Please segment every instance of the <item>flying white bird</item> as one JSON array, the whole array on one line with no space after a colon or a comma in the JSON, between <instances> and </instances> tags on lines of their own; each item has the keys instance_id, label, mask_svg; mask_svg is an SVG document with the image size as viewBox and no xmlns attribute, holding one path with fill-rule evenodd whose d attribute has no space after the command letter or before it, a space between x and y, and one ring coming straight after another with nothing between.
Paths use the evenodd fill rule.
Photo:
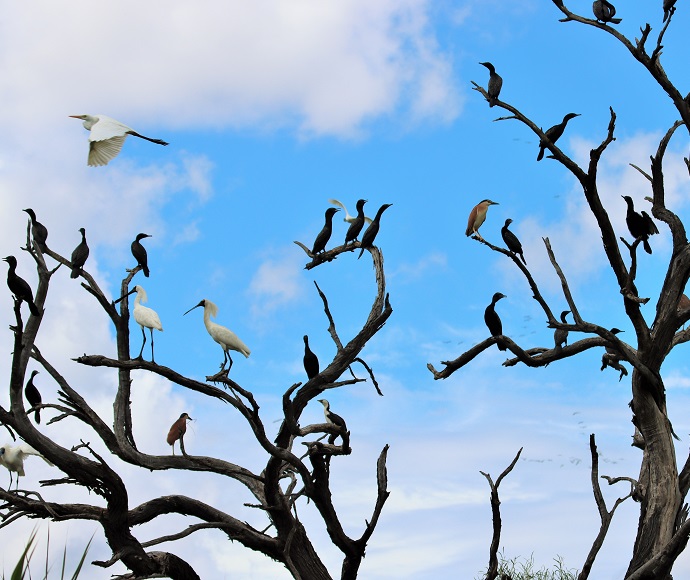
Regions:
<instances>
[{"instance_id":1,"label":"flying white bird","mask_svg":"<svg viewBox=\"0 0 690 580\"><path fill-rule=\"evenodd\" d=\"M329 203L338 206L343 210L345 215L343 219L346 223L351 223L355 221L357 216L353 216L349 214L344 204L336 199L328 199ZM365 221L369 225L372 221L372 219L368 217L364 217Z\"/></svg>"},{"instance_id":2,"label":"flying white bird","mask_svg":"<svg viewBox=\"0 0 690 580\"><path fill-rule=\"evenodd\" d=\"M24 466L24 460L27 455L35 455L40 457L50 465L54 465L32 447L25 443L20 444L13 446L7 443L0 448L0 463L6 467L10 473L10 489L12 482L12 472L17 473L17 489L19 477L25 475Z\"/></svg>"},{"instance_id":3,"label":"flying white bird","mask_svg":"<svg viewBox=\"0 0 690 580\"><path fill-rule=\"evenodd\" d=\"M233 363L228 351L233 350L239 352L248 358L251 352L249 348L238 338L236 334L227 328L211 321L210 317L216 317L218 312L218 306L209 300L203 299L195 306L183 314L186 314L199 307L204 307L204 323L208 332L215 342L222 346L224 353L224 362L219 369L224 370L226 364L229 360L228 372Z\"/></svg>"},{"instance_id":4,"label":"flying white bird","mask_svg":"<svg viewBox=\"0 0 690 580\"><path fill-rule=\"evenodd\" d=\"M133 315L135 320L140 326L142 331L143 341L141 349L137 358L141 360L146 340L144 328L150 329L151 340L152 360L155 364L154 353L154 349L153 328L162 332L163 328L159 316L153 309L143 306L141 303L147 302L147 294L141 286L137 285L123 297L113 303L117 303L126 297L136 292L137 295L134 302Z\"/></svg>"},{"instance_id":5,"label":"flying white bird","mask_svg":"<svg viewBox=\"0 0 690 580\"><path fill-rule=\"evenodd\" d=\"M105 115L70 115L70 117L82 120L85 128L90 131L88 163L89 166L104 166L119 154L127 135L135 136L157 144L167 146L167 142L157 139L150 138L142 135L120 122Z\"/></svg>"}]
</instances>

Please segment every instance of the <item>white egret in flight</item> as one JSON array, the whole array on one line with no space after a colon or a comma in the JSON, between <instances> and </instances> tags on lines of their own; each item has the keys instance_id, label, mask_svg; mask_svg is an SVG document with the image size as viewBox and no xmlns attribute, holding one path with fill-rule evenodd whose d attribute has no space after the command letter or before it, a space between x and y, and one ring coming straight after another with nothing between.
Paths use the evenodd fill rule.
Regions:
<instances>
[{"instance_id":1,"label":"white egret in flight","mask_svg":"<svg viewBox=\"0 0 690 580\"><path fill-rule=\"evenodd\" d=\"M70 115L70 117L82 120L85 128L90 131L88 163L89 166L104 166L119 154L127 135L135 136L157 144L167 146L167 142L157 139L150 138L140 134L117 120L101 114L102 115Z\"/></svg>"}]
</instances>

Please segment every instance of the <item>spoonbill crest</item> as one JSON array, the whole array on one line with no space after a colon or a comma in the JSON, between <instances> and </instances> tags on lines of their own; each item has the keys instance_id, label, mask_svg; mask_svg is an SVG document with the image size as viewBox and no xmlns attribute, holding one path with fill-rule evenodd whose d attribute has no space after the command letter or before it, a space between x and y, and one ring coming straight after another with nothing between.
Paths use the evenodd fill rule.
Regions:
<instances>
[{"instance_id":1,"label":"spoonbill crest","mask_svg":"<svg viewBox=\"0 0 690 580\"><path fill-rule=\"evenodd\" d=\"M82 120L84 128L90 131L88 163L89 166L104 166L119 154L121 150L127 135L135 136L160 145L167 146L167 142L157 139L150 138L140 134L122 123L110 117L101 114L97 115L70 115L70 117Z\"/></svg>"},{"instance_id":2,"label":"spoonbill crest","mask_svg":"<svg viewBox=\"0 0 690 580\"><path fill-rule=\"evenodd\" d=\"M17 474L17 489L19 477L25 476L24 465L24 461L27 455L35 455L43 459L50 465L54 465L32 447L25 443L19 444L14 446L8 443L0 447L0 464L4 465L10 473L10 489L13 477L12 474L13 472Z\"/></svg>"},{"instance_id":3,"label":"spoonbill crest","mask_svg":"<svg viewBox=\"0 0 690 580\"><path fill-rule=\"evenodd\" d=\"M151 340L152 360L155 364L154 353L154 349L153 328L162 332L163 328L158 314L152 309L142 305L148 300L145 290L141 286L137 285L124 296L126 297L136 292L137 296L135 298L133 313L134 319L141 326L143 340L140 352L137 358L141 360L146 340L144 328L150 329Z\"/></svg>"},{"instance_id":4,"label":"spoonbill crest","mask_svg":"<svg viewBox=\"0 0 690 580\"><path fill-rule=\"evenodd\" d=\"M222 346L224 354L224 360L220 368L222 372L224 369L229 360L228 372L231 369L233 362L229 354L230 349L239 352L248 358L251 352L249 348L238 338L236 334L227 328L211 321L211 317L216 318L218 311L218 307L214 303L207 299L203 299L195 306L183 314L186 314L199 307L204 307L204 323L208 332L215 342Z\"/></svg>"},{"instance_id":5,"label":"spoonbill crest","mask_svg":"<svg viewBox=\"0 0 690 580\"><path fill-rule=\"evenodd\" d=\"M180 445L182 449L182 440L186 432L187 426L187 421L191 421L193 420L186 412L181 414L179 418L172 424L166 439L167 443L172 446L173 455L175 455L175 442L179 440L181 441Z\"/></svg>"}]
</instances>

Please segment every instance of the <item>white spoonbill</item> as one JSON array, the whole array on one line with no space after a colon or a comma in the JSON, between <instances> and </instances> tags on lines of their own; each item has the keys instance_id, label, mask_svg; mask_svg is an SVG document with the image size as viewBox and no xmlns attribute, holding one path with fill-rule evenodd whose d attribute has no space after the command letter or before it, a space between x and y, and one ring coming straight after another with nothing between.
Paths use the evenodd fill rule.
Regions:
<instances>
[{"instance_id":1,"label":"white spoonbill","mask_svg":"<svg viewBox=\"0 0 690 580\"><path fill-rule=\"evenodd\" d=\"M84 128L90 131L88 163L89 166L104 166L119 154L127 135L135 136L157 144L167 146L167 142L157 139L150 138L140 134L122 123L110 117L101 114L97 115L86 115L70 115L70 117L82 120Z\"/></svg>"},{"instance_id":2,"label":"white spoonbill","mask_svg":"<svg viewBox=\"0 0 690 580\"><path fill-rule=\"evenodd\" d=\"M134 302L133 314L135 321L141 326L143 341L142 346L139 354L137 358L141 360L146 340L144 328L150 329L151 340L152 360L155 364L154 353L154 349L153 328L162 332L163 328L159 316L153 309L146 307L141 304L147 302L147 295L143 287L137 285L123 297L114 302L116 303L136 292L137 295Z\"/></svg>"},{"instance_id":3,"label":"white spoonbill","mask_svg":"<svg viewBox=\"0 0 690 580\"><path fill-rule=\"evenodd\" d=\"M348 223L352 223L356 220L357 216L353 216L349 214L344 204L336 199L328 199L329 203L338 206L343 210L345 215L343 221ZM372 221L372 219L368 217L364 217L365 223L370 224Z\"/></svg>"},{"instance_id":4,"label":"white spoonbill","mask_svg":"<svg viewBox=\"0 0 690 580\"><path fill-rule=\"evenodd\" d=\"M25 443L14 445L7 443L0 448L0 464L4 465L10 473L10 489L12 482L12 472L17 473L17 489L19 477L25 475L24 466L24 460L27 455L35 455L40 457L50 465L54 465L32 447Z\"/></svg>"},{"instance_id":5,"label":"white spoonbill","mask_svg":"<svg viewBox=\"0 0 690 580\"><path fill-rule=\"evenodd\" d=\"M251 352L249 348L238 338L236 334L227 328L211 321L211 317L216 317L218 312L218 307L214 303L207 299L203 299L195 306L183 314L186 314L199 307L204 307L204 323L208 332L215 342L222 346L224 353L224 362L219 369L224 370L226 364L229 360L228 372L231 369L233 362L229 354L230 349L239 352L248 358Z\"/></svg>"}]
</instances>

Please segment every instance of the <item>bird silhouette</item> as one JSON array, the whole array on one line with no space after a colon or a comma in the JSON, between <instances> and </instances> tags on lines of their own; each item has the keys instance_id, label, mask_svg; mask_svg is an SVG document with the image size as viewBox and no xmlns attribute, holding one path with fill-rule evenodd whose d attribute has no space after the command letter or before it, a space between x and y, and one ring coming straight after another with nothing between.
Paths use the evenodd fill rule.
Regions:
<instances>
[{"instance_id":1,"label":"bird silhouette","mask_svg":"<svg viewBox=\"0 0 690 580\"><path fill-rule=\"evenodd\" d=\"M619 18L614 18L616 11L615 7L611 3L606 0L595 0L593 3L593 12L596 19L604 23L618 24L623 20Z\"/></svg>"},{"instance_id":2,"label":"bird silhouette","mask_svg":"<svg viewBox=\"0 0 690 580\"><path fill-rule=\"evenodd\" d=\"M340 432L342 438L347 435L347 428L345 420L340 416L331 411L329 401L325 399L319 399L318 401L324 406L324 415L327 423L336 426ZM329 438L329 443L333 444L338 435L332 435Z\"/></svg>"},{"instance_id":3,"label":"bird silhouette","mask_svg":"<svg viewBox=\"0 0 690 580\"><path fill-rule=\"evenodd\" d=\"M526 261L524 257L523 252L522 246L519 240L515 234L508 229L509 225L514 221L511 219L506 219L505 223L501 230L501 234L504 241L509 250L515 254L519 255L525 265L526 265Z\"/></svg>"},{"instance_id":4,"label":"bird silhouette","mask_svg":"<svg viewBox=\"0 0 690 580\"><path fill-rule=\"evenodd\" d=\"M569 120L581 114L569 113L564 117L562 122L551 127L545 132L546 141L541 138L539 145L539 151L537 161L539 161L543 158L545 149L548 143L553 144L562 136Z\"/></svg>"},{"instance_id":5,"label":"bird silhouette","mask_svg":"<svg viewBox=\"0 0 690 580\"><path fill-rule=\"evenodd\" d=\"M173 423L168 433L166 440L169 445L172 446L172 452L175 456L174 445L176 441L180 440L180 448L183 445L182 440L186 432L187 426L187 422L193 420L186 412L181 414L179 418Z\"/></svg>"},{"instance_id":6,"label":"bird silhouette","mask_svg":"<svg viewBox=\"0 0 690 580\"><path fill-rule=\"evenodd\" d=\"M383 204L379 209L371 223L367 228L362 237L361 246L361 250L358 259L362 256L364 250L373 247L374 242L380 227L380 220L383 212L388 208L392 206L392 204Z\"/></svg>"},{"instance_id":7,"label":"bird silhouette","mask_svg":"<svg viewBox=\"0 0 690 580\"><path fill-rule=\"evenodd\" d=\"M150 138L140 134L122 123L105 115L90 115L70 115L70 117L82 120L84 128L90 131L89 138L89 145L88 166L104 166L120 153L127 135L135 136L160 145L167 146L167 142L157 139Z\"/></svg>"},{"instance_id":8,"label":"bird silhouette","mask_svg":"<svg viewBox=\"0 0 690 580\"><path fill-rule=\"evenodd\" d=\"M328 202L335 205L342 209L344 213L343 221L350 223L354 222L358 218L349 214L346 207L343 203L336 199L330 198ZM364 219L366 224L371 223L372 219L365 216Z\"/></svg>"},{"instance_id":9,"label":"bird silhouette","mask_svg":"<svg viewBox=\"0 0 690 580\"><path fill-rule=\"evenodd\" d=\"M33 409L42 403L42 398L38 390L33 381L35 376L39 372L34 370L31 375L25 386L25 390L24 391L26 399ZM35 423L40 424L40 409L36 408L34 414Z\"/></svg>"},{"instance_id":10,"label":"bird silhouette","mask_svg":"<svg viewBox=\"0 0 690 580\"><path fill-rule=\"evenodd\" d=\"M497 337L502 336L502 323L500 318L495 311L495 304L501 299L507 297L503 294L498 292L493 295L490 305L485 309L484 320L492 336ZM505 351L507 347L500 342L496 342L500 351Z\"/></svg>"},{"instance_id":11,"label":"bird silhouette","mask_svg":"<svg viewBox=\"0 0 690 580\"><path fill-rule=\"evenodd\" d=\"M554 332L554 341L556 350L560 350L564 343L567 347L568 329L557 328ZM561 311L560 319L563 324L567 324L567 316L570 312L569 310Z\"/></svg>"},{"instance_id":12,"label":"bird silhouette","mask_svg":"<svg viewBox=\"0 0 690 580\"><path fill-rule=\"evenodd\" d=\"M89 255L89 248L86 239L84 227L77 230L81 233L82 239L81 241L71 254L71 269L72 267L70 278L75 279L82 273L84 265Z\"/></svg>"},{"instance_id":13,"label":"bird silhouette","mask_svg":"<svg viewBox=\"0 0 690 580\"><path fill-rule=\"evenodd\" d=\"M491 107L495 106L496 102L501 90L503 81L501 77L496 73L493 64L489 62L482 62L478 64L485 66L489 71L489 79L487 87L487 91L489 106Z\"/></svg>"},{"instance_id":14,"label":"bird silhouette","mask_svg":"<svg viewBox=\"0 0 690 580\"><path fill-rule=\"evenodd\" d=\"M224 353L224 360L221 366L221 371L225 369L225 366L229 360L228 373L232 366L233 362L229 354L230 349L239 352L247 358L250 356L251 352L247 346L238 338L236 334L227 328L211 321L211 317L216 317L218 312L218 308L214 303L207 299L203 299L195 306L183 314L186 314L199 307L204 307L204 324L209 334L215 342L221 345Z\"/></svg>"},{"instance_id":15,"label":"bird silhouette","mask_svg":"<svg viewBox=\"0 0 690 580\"><path fill-rule=\"evenodd\" d=\"M22 278L16 274L17 261L14 256L8 256L2 259L7 262L9 267L7 277L7 283L8 287L18 301L23 301L27 303L30 311L34 316L38 316L40 312L34 301L33 294L30 285Z\"/></svg>"},{"instance_id":16,"label":"bird silhouette","mask_svg":"<svg viewBox=\"0 0 690 580\"><path fill-rule=\"evenodd\" d=\"M363 227L365 222L364 209L364 204L368 201L360 198L356 203L357 215L347 230L344 245L346 245L350 242L355 242Z\"/></svg>"},{"instance_id":17,"label":"bird silhouette","mask_svg":"<svg viewBox=\"0 0 690 580\"><path fill-rule=\"evenodd\" d=\"M149 234L139 233L131 245L131 252L137 262L137 265L141 267L145 277L149 277L150 272L148 267L147 252L145 248L141 243L140 240L151 236Z\"/></svg>"},{"instance_id":18,"label":"bird silhouette","mask_svg":"<svg viewBox=\"0 0 690 580\"><path fill-rule=\"evenodd\" d=\"M658 234L660 232L647 212L637 213L634 208L634 202L630 196L622 196L627 205L626 221L630 234L636 239L641 238L645 250L648 254L652 254L652 249L648 240L650 235Z\"/></svg>"},{"instance_id":19,"label":"bird silhouette","mask_svg":"<svg viewBox=\"0 0 690 580\"><path fill-rule=\"evenodd\" d=\"M664 10L663 23L675 12L675 6L676 0L663 0L663 12Z\"/></svg>"},{"instance_id":20,"label":"bird silhouette","mask_svg":"<svg viewBox=\"0 0 690 580\"><path fill-rule=\"evenodd\" d=\"M25 212L29 215L31 222L31 233L35 244L40 248L41 252L44 252L48 249L46 243L48 235L48 230L43 224L37 221L34 209L28 208L23 210Z\"/></svg>"},{"instance_id":21,"label":"bird silhouette","mask_svg":"<svg viewBox=\"0 0 690 580\"><path fill-rule=\"evenodd\" d=\"M0 464L4 465L8 470L10 474L10 489L12 484L13 473L17 473L17 490L20 476L25 476L24 465L24 461L28 455L34 455L40 457L50 465L54 465L31 446L25 443L14 445L7 443L0 448Z\"/></svg>"},{"instance_id":22,"label":"bird silhouette","mask_svg":"<svg viewBox=\"0 0 690 580\"><path fill-rule=\"evenodd\" d=\"M312 250L312 255L315 255L320 252L323 252L332 234L332 221L334 214L340 210L337 208L330 208L325 211L325 223L322 229L317 236L314 242Z\"/></svg>"},{"instance_id":23,"label":"bird silhouette","mask_svg":"<svg viewBox=\"0 0 690 580\"><path fill-rule=\"evenodd\" d=\"M311 350L308 343L308 335L303 336L305 347L303 361L305 371L309 379L311 379L319 374L319 362L317 357Z\"/></svg>"}]
</instances>

